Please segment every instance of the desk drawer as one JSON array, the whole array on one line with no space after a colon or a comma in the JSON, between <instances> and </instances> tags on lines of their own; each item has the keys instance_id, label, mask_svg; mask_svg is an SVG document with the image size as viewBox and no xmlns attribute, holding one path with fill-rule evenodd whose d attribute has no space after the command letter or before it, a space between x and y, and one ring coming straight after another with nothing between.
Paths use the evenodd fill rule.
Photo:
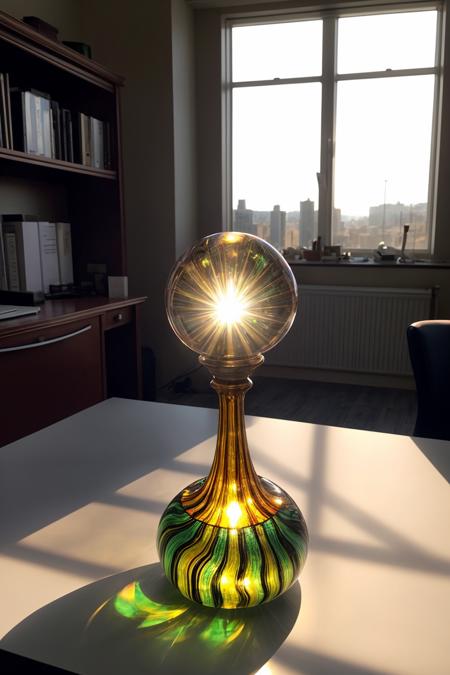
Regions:
<instances>
[{"instance_id":1,"label":"desk drawer","mask_svg":"<svg viewBox=\"0 0 450 675\"><path fill-rule=\"evenodd\" d=\"M104 316L104 329L106 330L130 323L133 319L133 308L129 306L117 309L106 312Z\"/></svg>"},{"instance_id":2,"label":"desk drawer","mask_svg":"<svg viewBox=\"0 0 450 675\"><path fill-rule=\"evenodd\" d=\"M0 445L17 439L98 402L103 399L103 382L100 329L98 316L41 329L37 327L30 331L0 339Z\"/></svg>"}]
</instances>

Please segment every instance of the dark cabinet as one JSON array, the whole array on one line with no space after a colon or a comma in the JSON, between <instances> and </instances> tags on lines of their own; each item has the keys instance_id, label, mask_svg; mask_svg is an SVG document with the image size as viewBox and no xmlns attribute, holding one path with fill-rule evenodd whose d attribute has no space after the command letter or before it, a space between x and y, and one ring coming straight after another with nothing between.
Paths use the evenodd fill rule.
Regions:
<instances>
[{"instance_id":1,"label":"dark cabinet","mask_svg":"<svg viewBox=\"0 0 450 675\"><path fill-rule=\"evenodd\" d=\"M143 298L114 301L102 298L58 302L50 301L45 304L39 315L0 323L0 446L24 436L92 405L111 395L138 398L142 397L141 364L138 311Z\"/></svg>"},{"instance_id":2,"label":"dark cabinet","mask_svg":"<svg viewBox=\"0 0 450 675\"><path fill-rule=\"evenodd\" d=\"M27 434L102 400L103 396L99 318L95 317L89 320L77 321L0 340L0 435L4 443Z\"/></svg>"}]
</instances>

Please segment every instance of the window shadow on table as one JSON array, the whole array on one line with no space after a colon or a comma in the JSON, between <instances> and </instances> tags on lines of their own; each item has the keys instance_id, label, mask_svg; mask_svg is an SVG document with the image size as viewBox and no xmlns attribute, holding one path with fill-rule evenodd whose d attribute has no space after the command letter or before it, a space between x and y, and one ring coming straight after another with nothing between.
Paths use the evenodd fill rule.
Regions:
<instances>
[{"instance_id":1,"label":"window shadow on table","mask_svg":"<svg viewBox=\"0 0 450 675\"><path fill-rule=\"evenodd\" d=\"M282 596L269 604L242 610L218 610L205 608L185 600L163 575L160 565L156 563L103 579L67 595L33 613L8 633L0 643L3 649L86 675L113 675L117 673L147 674L153 672L163 675L196 675L200 672L241 675L255 672L274 655L292 630L300 611L301 593L298 582Z\"/></svg>"},{"instance_id":2,"label":"window shadow on table","mask_svg":"<svg viewBox=\"0 0 450 675\"><path fill-rule=\"evenodd\" d=\"M375 512L373 513L353 501L351 495L343 496L333 489L332 484L327 483L326 474L327 456L330 452L327 427L316 425L310 474L304 476L294 467L288 468L276 457L260 449L259 456L268 468L288 486L293 483L300 489L304 490L304 499L308 504L308 515L307 522L310 535L309 551L314 552L318 551L329 554L412 570L417 570L435 575L450 576L450 559L435 554L394 527ZM368 543L321 535L320 528L324 508L331 509L353 526L370 535L375 542ZM418 447L441 474L448 479L450 464L450 455L443 452L442 442L428 439L412 438ZM303 508L301 500L298 507Z\"/></svg>"},{"instance_id":3,"label":"window shadow on table","mask_svg":"<svg viewBox=\"0 0 450 675\"><path fill-rule=\"evenodd\" d=\"M0 449L0 546L11 544L93 501L112 502L116 490L161 467L184 473L194 472L199 477L207 473L208 467L175 461L176 457L208 439L211 447L211 461L214 452L217 417L212 411L197 409L194 425L188 411L171 405L153 404L158 409L150 416L147 402L111 399ZM165 505L147 502L146 509L161 513Z\"/></svg>"}]
</instances>

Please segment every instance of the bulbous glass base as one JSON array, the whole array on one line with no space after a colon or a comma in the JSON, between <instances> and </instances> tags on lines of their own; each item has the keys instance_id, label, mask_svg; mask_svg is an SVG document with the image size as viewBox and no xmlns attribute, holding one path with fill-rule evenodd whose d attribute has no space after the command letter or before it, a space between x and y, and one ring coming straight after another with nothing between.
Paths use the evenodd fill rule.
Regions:
<instances>
[{"instance_id":1,"label":"bulbous glass base","mask_svg":"<svg viewBox=\"0 0 450 675\"><path fill-rule=\"evenodd\" d=\"M240 528L223 527L206 523L191 516L182 505L182 497L187 491L195 493L205 482L206 478L197 481L178 494L169 504L162 516L158 528L157 541L160 558L166 575L186 598L209 607L230 609L255 606L273 600L288 589L295 581L303 566L307 555L308 533L305 521L301 512L289 495L268 479L259 477L262 487L273 503L278 507L274 515L260 523Z\"/></svg>"}]
</instances>

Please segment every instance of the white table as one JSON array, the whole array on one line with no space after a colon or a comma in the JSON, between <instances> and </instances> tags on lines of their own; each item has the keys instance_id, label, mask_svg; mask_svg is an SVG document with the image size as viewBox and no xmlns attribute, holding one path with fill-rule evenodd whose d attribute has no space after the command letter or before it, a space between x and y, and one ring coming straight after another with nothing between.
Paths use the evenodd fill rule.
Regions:
<instances>
[{"instance_id":1,"label":"white table","mask_svg":"<svg viewBox=\"0 0 450 675\"><path fill-rule=\"evenodd\" d=\"M0 647L80 673L111 673L172 672L248 672L260 669L261 675L321 674L448 675L450 668L450 497L449 485L450 443L377 433L252 417L247 418L249 442L257 471L283 486L299 504L307 521L311 539L308 559L301 578L301 609L298 585L276 602L245 614L236 624L224 626L229 641L211 643L214 613L201 609L187 620L139 630L135 621L115 614L111 603L92 618L93 611L129 583L143 575L149 596L162 588L154 535L165 504L186 484L207 473L213 455L217 413L213 410L116 399L110 399L0 450L1 584L0 635L6 635Z\"/></svg>"}]
</instances>

